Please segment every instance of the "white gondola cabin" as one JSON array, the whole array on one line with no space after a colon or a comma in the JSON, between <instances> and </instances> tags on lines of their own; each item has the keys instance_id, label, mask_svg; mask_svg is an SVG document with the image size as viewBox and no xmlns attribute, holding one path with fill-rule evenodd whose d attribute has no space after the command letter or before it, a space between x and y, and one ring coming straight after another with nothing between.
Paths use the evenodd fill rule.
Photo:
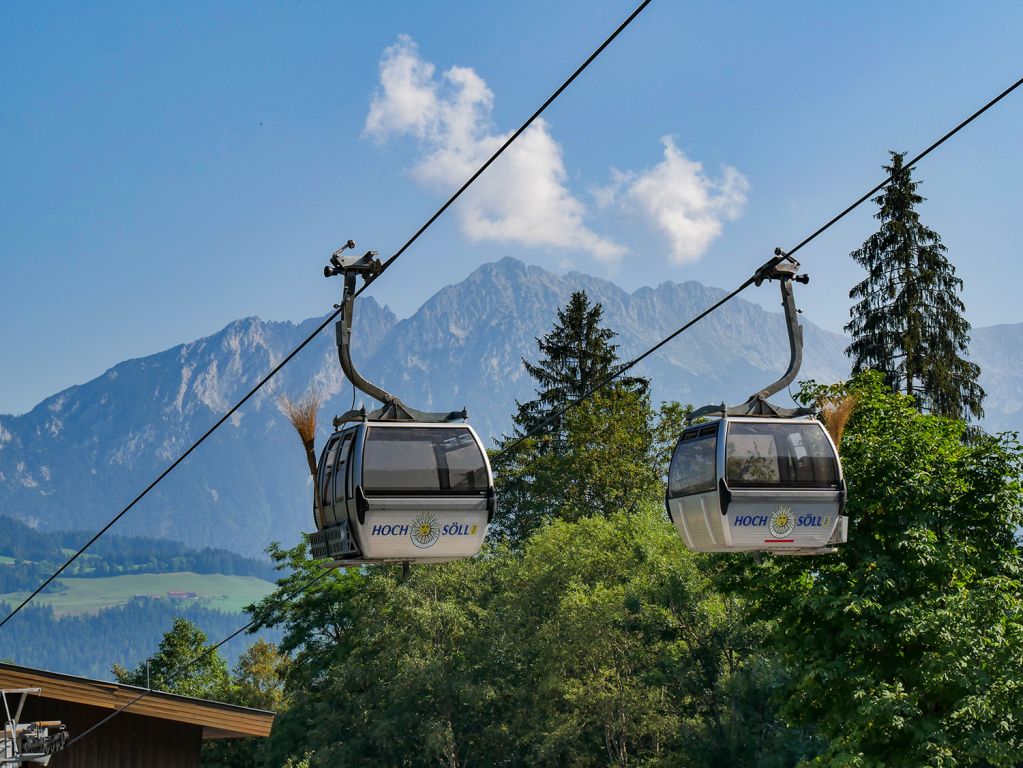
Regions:
<instances>
[{"instance_id":1,"label":"white gondola cabin","mask_svg":"<svg viewBox=\"0 0 1023 768\"><path fill-rule=\"evenodd\" d=\"M779 554L819 554L846 540L846 519L842 514L845 497L845 484L837 454L828 432L814 419L727 417L712 422L694 425L684 431L676 447L670 465L666 500L669 517L689 549L702 552L769 551Z\"/></svg>"},{"instance_id":2,"label":"white gondola cabin","mask_svg":"<svg viewBox=\"0 0 1023 768\"><path fill-rule=\"evenodd\" d=\"M468 424L442 423L362 422L351 424L331 436L320 458L314 512L318 530L323 532L322 546L313 556L333 558L343 565L358 562L397 562L438 563L477 555L495 510L496 498L489 461L477 435Z\"/></svg>"},{"instance_id":3,"label":"white gondola cabin","mask_svg":"<svg viewBox=\"0 0 1023 768\"><path fill-rule=\"evenodd\" d=\"M378 563L437 563L472 557L479 552L496 509L496 496L490 463L479 437L466 422L466 410L431 414L415 410L360 375L350 357L356 276L372 279L381 270L373 251L359 258L339 258L342 251L355 246L351 240L332 256L324 276L344 275L344 287L341 319L336 325L338 355L343 372L356 388L382 402L384 407L370 413L353 409L334 420L335 430L322 450L315 480L313 511L317 531L309 535L313 558L330 560L339 567Z\"/></svg>"},{"instance_id":4,"label":"white gondola cabin","mask_svg":"<svg viewBox=\"0 0 1023 768\"><path fill-rule=\"evenodd\" d=\"M790 348L789 367L778 381L754 394L739 406L707 406L690 414L691 421L710 416L713 421L693 423L682 432L671 461L666 492L667 513L689 549L700 552L768 552L791 555L835 553L835 545L846 542L848 523L844 513L846 488L838 451L826 429L806 408L781 408L766 399L788 387L798 374L802 358L802 334L791 283L809 281L805 275L797 275L799 263L777 248L773 259L764 264L751 279L759 286L766 280L779 280Z\"/></svg>"}]
</instances>

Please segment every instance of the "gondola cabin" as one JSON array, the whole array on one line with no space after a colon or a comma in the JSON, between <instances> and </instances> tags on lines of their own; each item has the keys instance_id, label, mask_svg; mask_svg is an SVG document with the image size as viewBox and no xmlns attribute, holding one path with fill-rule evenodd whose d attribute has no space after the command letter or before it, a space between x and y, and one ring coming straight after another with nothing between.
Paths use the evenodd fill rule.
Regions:
<instances>
[{"instance_id":1,"label":"gondola cabin","mask_svg":"<svg viewBox=\"0 0 1023 768\"><path fill-rule=\"evenodd\" d=\"M778 554L816 554L834 552L833 545L846 542L847 518L842 514L845 500L845 484L836 448L822 424L813 419L726 417L688 427L680 437L671 460L666 498L667 513L689 549L701 552L766 551Z\"/></svg>"},{"instance_id":2,"label":"gondola cabin","mask_svg":"<svg viewBox=\"0 0 1023 768\"><path fill-rule=\"evenodd\" d=\"M496 498L490 464L479 438L469 424L459 423L360 422L348 424L332 435L321 452L313 511L318 532L311 536L313 557L333 559L339 565L401 562L438 563L477 555L495 511Z\"/></svg>"}]
</instances>

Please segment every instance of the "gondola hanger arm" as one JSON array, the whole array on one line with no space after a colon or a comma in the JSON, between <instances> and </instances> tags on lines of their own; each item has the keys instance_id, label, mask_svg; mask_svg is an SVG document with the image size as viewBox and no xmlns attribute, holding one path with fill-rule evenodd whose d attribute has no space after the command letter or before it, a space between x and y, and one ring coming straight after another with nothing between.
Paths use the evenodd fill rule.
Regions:
<instances>
[{"instance_id":1,"label":"gondola hanger arm","mask_svg":"<svg viewBox=\"0 0 1023 768\"><path fill-rule=\"evenodd\" d=\"M750 401L764 400L789 386L798 374L802 362L803 342L803 330L798 320L799 311L796 307L792 285L793 281L805 284L809 283L809 276L797 274L801 264L780 248L776 248L774 257L757 270L754 283L759 287L763 282L777 280L780 288L790 350L790 360L786 372L775 382L751 396Z\"/></svg>"},{"instance_id":2,"label":"gondola hanger arm","mask_svg":"<svg viewBox=\"0 0 1023 768\"><path fill-rule=\"evenodd\" d=\"M705 416L743 415L752 416L775 416L785 418L807 415L811 412L804 408L788 409L768 403L768 398L789 386L798 374L802 362L803 342L803 330L798 320L799 311L795 303L792 283L797 282L805 284L809 282L808 275L798 273L800 263L780 248L776 248L773 257L758 268L746 285L751 283L759 287L765 282L778 280L780 288L790 351L790 360L785 373L776 381L752 395L741 405L729 407L724 404L700 408L690 413L689 420Z\"/></svg>"},{"instance_id":3,"label":"gondola hanger arm","mask_svg":"<svg viewBox=\"0 0 1023 768\"><path fill-rule=\"evenodd\" d=\"M361 275L367 285L383 268L377 257L377 251L367 251L362 257L342 256L343 252L355 248L354 240L348 240L344 245L333 253L323 271L325 277L343 276L344 284L340 307L341 315L335 326L337 350L342 371L357 389L382 403L384 407L368 413L364 408L350 410L334 420L334 427L349 421L365 421L449 422L467 418L466 410L436 413L423 412L407 406L396 396L369 381L358 372L351 357L351 339L357 277Z\"/></svg>"}]
</instances>

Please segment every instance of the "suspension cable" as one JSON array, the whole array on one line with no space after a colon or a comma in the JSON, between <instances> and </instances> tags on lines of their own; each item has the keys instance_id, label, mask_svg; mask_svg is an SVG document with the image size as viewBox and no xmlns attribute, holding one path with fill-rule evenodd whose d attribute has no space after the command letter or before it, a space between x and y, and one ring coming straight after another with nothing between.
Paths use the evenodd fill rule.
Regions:
<instances>
[{"instance_id":1,"label":"suspension cable","mask_svg":"<svg viewBox=\"0 0 1023 768\"><path fill-rule=\"evenodd\" d=\"M620 367L600 381L580 397L558 410L549 414L528 432L518 437L511 443L506 445L491 458L495 459L512 451L530 437L535 436L543 426L582 402L612 381L729 301L755 282L756 273L733 291L716 302L643 353ZM206 649L198 656L176 668L165 678L165 682L171 681L236 637L254 626L258 621L254 618L214 645ZM150 694L152 690L145 690L123 706L118 708L83 732L69 741L65 748L69 747L99 728ZM328 569L302 584L288 596L281 598L281 605L295 598L326 576L333 569Z\"/></svg>"},{"instance_id":2,"label":"suspension cable","mask_svg":"<svg viewBox=\"0 0 1023 768\"><path fill-rule=\"evenodd\" d=\"M60 575L158 484L234 414L339 315L342 310L338 307L310 334L253 387L197 440L165 469L140 493L46 579L9 614L0 621L0 629ZM417 240L479 177L564 91L632 22L653 0L644 0L635 9L543 103L429 219L391 256L383 263L379 272L353 295L358 296Z\"/></svg>"},{"instance_id":3,"label":"suspension cable","mask_svg":"<svg viewBox=\"0 0 1023 768\"><path fill-rule=\"evenodd\" d=\"M418 239L422 233L453 204L462 194L562 93L616 38L649 4L652 0L644 0L636 8L604 41L550 96L494 153L431 217L402 247L381 264L381 269L373 277L369 278L353 296L357 297Z\"/></svg>"},{"instance_id":4,"label":"suspension cable","mask_svg":"<svg viewBox=\"0 0 1023 768\"><path fill-rule=\"evenodd\" d=\"M637 357L624 364L598 382L578 398L551 412L529 432L515 438L494 455L495 459L513 450L543 427L560 417L605 386L632 368L651 354L749 287L757 279L756 273L734 290ZM908 169L914 166L1022 85L1023 77L993 98L906 163L904 167ZM786 253L778 251L789 257L812 241L890 183L894 177L890 175L801 241Z\"/></svg>"},{"instance_id":5,"label":"suspension cable","mask_svg":"<svg viewBox=\"0 0 1023 768\"><path fill-rule=\"evenodd\" d=\"M529 431L513 439L511 443L506 444L491 458L496 459L514 450L527 439L537 435L541 429L583 402L605 386L615 380L669 342L735 297L755 282L757 276L754 274L736 288L638 356L620 366L600 380L580 396L559 408L552 411Z\"/></svg>"},{"instance_id":6,"label":"suspension cable","mask_svg":"<svg viewBox=\"0 0 1023 768\"><path fill-rule=\"evenodd\" d=\"M903 165L907 171L960 131L1018 88L1023 82L1022 77L930 145L924 150ZM893 180L890 175L883 180L788 251L789 256L794 254L851 212L873 195L889 184Z\"/></svg>"},{"instance_id":7,"label":"suspension cable","mask_svg":"<svg viewBox=\"0 0 1023 768\"><path fill-rule=\"evenodd\" d=\"M603 379L582 396L556 412L551 413L528 433L520 436L512 443L504 447L492 457L496 458L513 450L524 441L535 434L545 425L592 395L602 387L641 361L743 291L755 281L755 274L733 291L712 305L642 354L620 367L613 373ZM258 620L254 618L214 645L206 649L198 656L176 668L165 678L165 682L169 682L183 673L231 640L254 626ZM152 690L145 690L121 707L115 710L82 733L70 740L65 749L85 737L150 694ZM282 605L300 595L327 575L333 569L328 569L302 584L289 595L280 599Z\"/></svg>"}]
</instances>

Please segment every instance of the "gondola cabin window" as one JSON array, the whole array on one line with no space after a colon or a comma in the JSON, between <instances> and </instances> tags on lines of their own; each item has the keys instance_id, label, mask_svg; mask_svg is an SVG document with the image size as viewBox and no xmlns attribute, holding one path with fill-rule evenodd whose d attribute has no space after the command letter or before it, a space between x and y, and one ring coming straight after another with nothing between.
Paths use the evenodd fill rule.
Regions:
<instances>
[{"instance_id":1,"label":"gondola cabin window","mask_svg":"<svg viewBox=\"0 0 1023 768\"><path fill-rule=\"evenodd\" d=\"M482 455L476 442L468 431L457 430L440 444L444 460L447 465L451 490L462 492L485 492L489 486L488 474L484 464Z\"/></svg>"},{"instance_id":2,"label":"gondola cabin window","mask_svg":"<svg viewBox=\"0 0 1023 768\"><path fill-rule=\"evenodd\" d=\"M367 494L406 493L485 493L489 486L488 475L482 452L468 429L418 427L370 428L366 439L363 462L363 484Z\"/></svg>"},{"instance_id":3,"label":"gondola cabin window","mask_svg":"<svg viewBox=\"0 0 1023 768\"><path fill-rule=\"evenodd\" d=\"M355 434L354 430L343 435L337 457L337 465L334 475L334 496L335 502L343 502L346 497L346 491L345 486L347 474L346 470L351 453L351 448Z\"/></svg>"},{"instance_id":4,"label":"gondola cabin window","mask_svg":"<svg viewBox=\"0 0 1023 768\"><path fill-rule=\"evenodd\" d=\"M747 423L731 422L728 427L726 443L726 479L729 487L770 487L774 486L816 488L838 487L838 470L832 446L818 423Z\"/></svg>"},{"instance_id":5,"label":"gondola cabin window","mask_svg":"<svg viewBox=\"0 0 1023 768\"><path fill-rule=\"evenodd\" d=\"M327 505L332 503L331 492L331 479L333 475L333 470L340 442L339 438L336 437L331 439L324 454L323 462L320 468L320 472L319 493L322 505Z\"/></svg>"},{"instance_id":6,"label":"gondola cabin window","mask_svg":"<svg viewBox=\"0 0 1023 768\"><path fill-rule=\"evenodd\" d=\"M669 471L669 495L675 497L700 493L714 490L716 482L716 462L718 425L714 424L685 433L677 446Z\"/></svg>"}]
</instances>

